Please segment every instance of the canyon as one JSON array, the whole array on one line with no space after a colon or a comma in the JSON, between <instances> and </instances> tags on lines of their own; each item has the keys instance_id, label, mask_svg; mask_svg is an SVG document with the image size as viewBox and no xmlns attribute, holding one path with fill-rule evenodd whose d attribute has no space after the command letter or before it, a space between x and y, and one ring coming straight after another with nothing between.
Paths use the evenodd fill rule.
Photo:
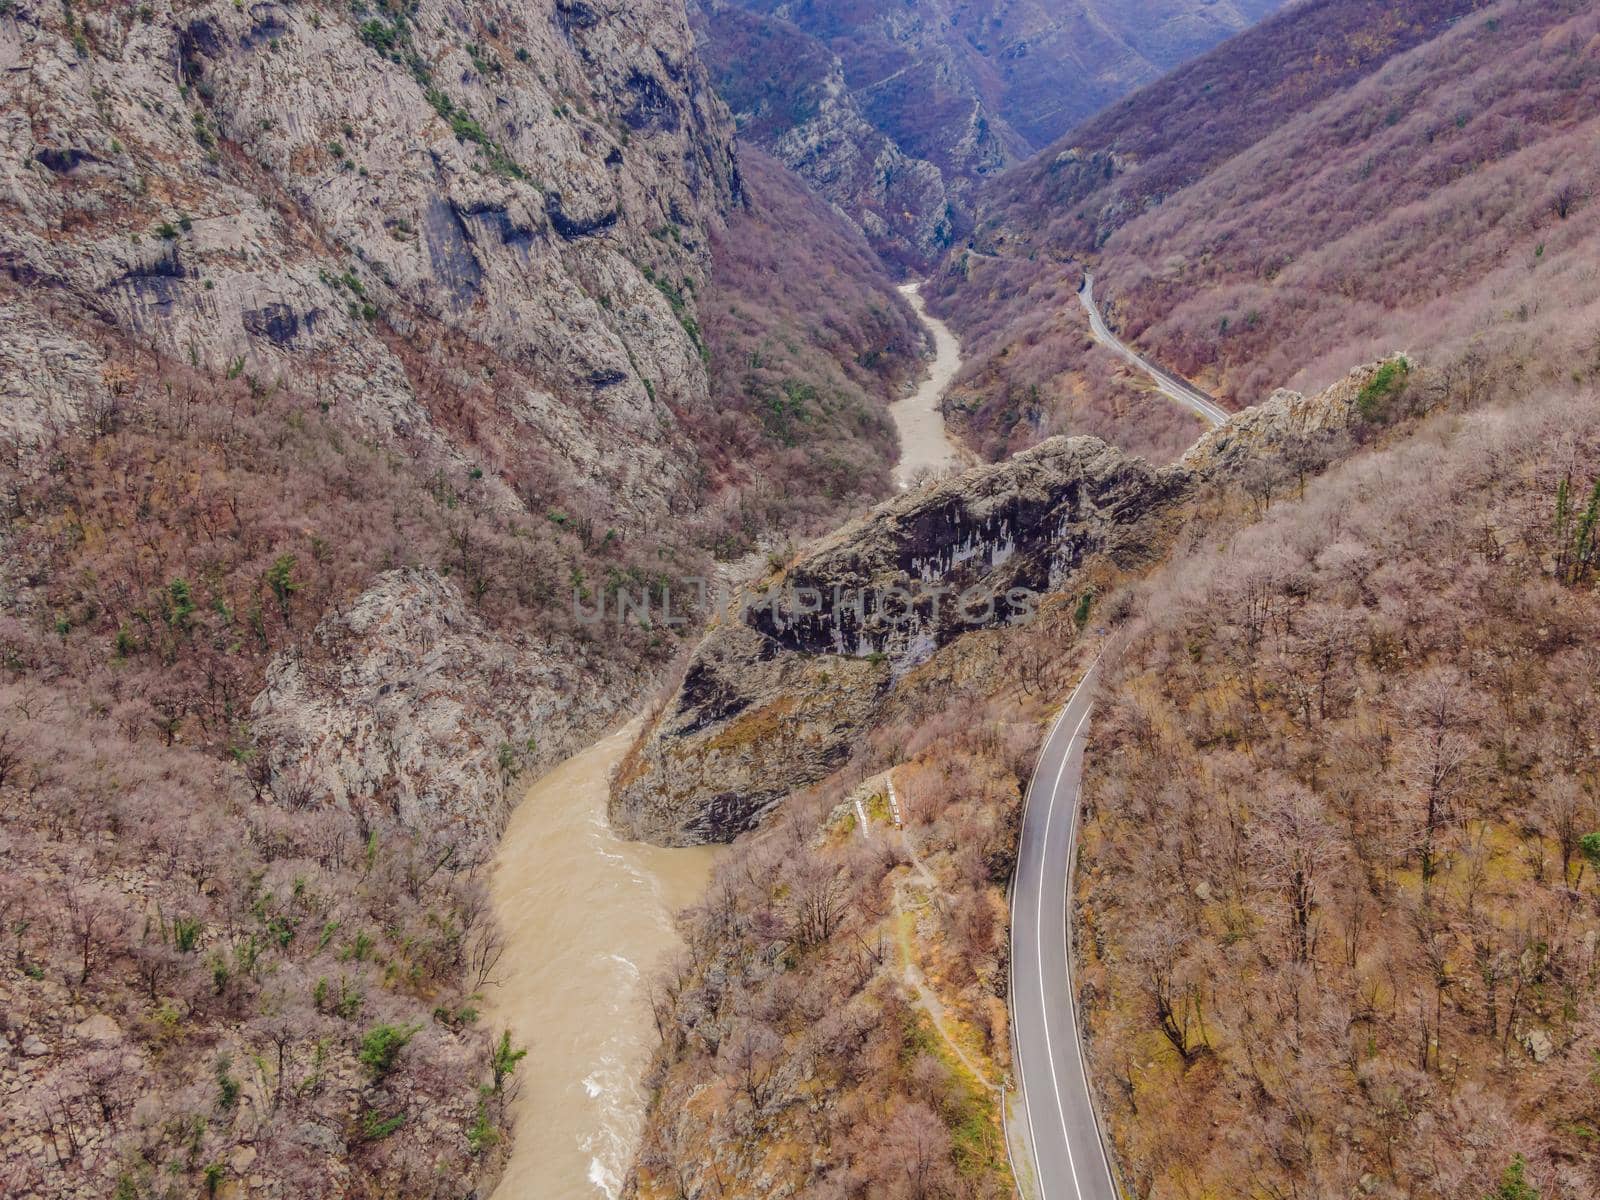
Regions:
<instances>
[{"instance_id":1,"label":"canyon","mask_svg":"<svg viewBox=\"0 0 1600 1200\"><path fill-rule=\"evenodd\" d=\"M495 912L508 941L489 1000L493 1017L541 1059L539 1073L525 1083L515 1111L520 1134L495 1200L618 1196L641 1135L647 1099L639 1084L654 1045L648 982L675 950L675 914L699 900L710 880L712 859L709 849L660 849L629 839L610 814L611 785L644 725L641 716L575 755L535 782L515 809L497 849L493 891ZM938 324L925 318L930 341L939 347L925 380L899 405L914 405L917 436L904 437L896 478L920 478L949 470L952 452L936 402L959 364L959 348Z\"/></svg>"},{"instance_id":2,"label":"canyon","mask_svg":"<svg viewBox=\"0 0 1600 1200\"><path fill-rule=\"evenodd\" d=\"M893 4L771 0L707 0L701 5L702 50L714 82L733 112L742 136L772 153L857 223L883 258L914 271L926 269L972 228L972 202L983 181L1021 162L1100 109L1275 11L1281 0L1243 0L1215 3L1170 0L1133 7L1070 2Z\"/></svg>"},{"instance_id":3,"label":"canyon","mask_svg":"<svg viewBox=\"0 0 1600 1200\"><path fill-rule=\"evenodd\" d=\"M0 3L0 1119L0 1191L21 1197L594 1197L682 1200L734 1195L991 1200L1060 1187L1062 1148L1041 1138L1015 1079L1071 1052L1109 1169L1129 1192L1579 1200L1594 1194L1600 764L1592 737L1600 560L1595 133L1600 24L1577 0L1157 4L547 0L73 4ZM1019 853L1036 897L1033 960L1011 936ZM1040 1012L1014 1004L1016 979L1038 984Z\"/></svg>"}]
</instances>

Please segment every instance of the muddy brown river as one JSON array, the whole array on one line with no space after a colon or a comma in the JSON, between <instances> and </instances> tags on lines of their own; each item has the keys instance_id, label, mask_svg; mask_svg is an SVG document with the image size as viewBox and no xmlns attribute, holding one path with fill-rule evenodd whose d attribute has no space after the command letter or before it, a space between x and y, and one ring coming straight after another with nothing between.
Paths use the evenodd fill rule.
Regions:
<instances>
[{"instance_id":1,"label":"muddy brown river","mask_svg":"<svg viewBox=\"0 0 1600 1200\"><path fill-rule=\"evenodd\" d=\"M517 1043L530 1051L520 1065L513 1154L493 1200L615 1200L642 1127L646 1097L639 1083L656 1039L643 984L678 943L672 915L702 895L717 851L711 848L670 850L619 840L605 818L609 776L637 732L637 720L560 765L533 784L513 815L498 850L491 886L495 910L508 944L484 1008L494 1031L509 1026ZM893 481L903 489L924 472L962 465L968 457L947 435L938 401L961 365L957 339L927 312L915 284L901 289L932 334L936 351L927 381L890 409L903 446Z\"/></svg>"},{"instance_id":2,"label":"muddy brown river","mask_svg":"<svg viewBox=\"0 0 1600 1200\"><path fill-rule=\"evenodd\" d=\"M901 490L909 487L922 472L962 466L969 460L962 448L949 437L939 402L962 365L959 342L946 325L929 314L920 293L921 284L907 284L899 289L933 336L935 355L929 366L929 376L913 394L893 404L890 412L899 433L902 451L901 458L893 472L893 481Z\"/></svg>"},{"instance_id":3,"label":"muddy brown river","mask_svg":"<svg viewBox=\"0 0 1600 1200\"><path fill-rule=\"evenodd\" d=\"M641 1129L645 1097L639 1082L656 1040L643 982L677 943L672 914L700 898L715 854L711 849L667 850L617 839L605 819L609 775L637 730L636 722L598 742L535 782L514 814L500 845L491 887L496 912L509 941L487 1007L495 1031L508 1025L529 1054L520 1065L513 1155L494 1200L594 1200L617 1195Z\"/></svg>"}]
</instances>

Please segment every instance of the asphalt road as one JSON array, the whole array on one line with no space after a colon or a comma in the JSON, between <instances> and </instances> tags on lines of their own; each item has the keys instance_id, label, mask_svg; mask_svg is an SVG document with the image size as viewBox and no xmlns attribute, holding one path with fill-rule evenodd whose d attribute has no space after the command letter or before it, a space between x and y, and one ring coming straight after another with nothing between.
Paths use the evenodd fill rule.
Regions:
<instances>
[{"instance_id":1,"label":"asphalt road","mask_svg":"<svg viewBox=\"0 0 1600 1200\"><path fill-rule=\"evenodd\" d=\"M1147 361L1110 330L1095 302L1092 274L1086 273L1078 295L1089 317L1092 332L1095 339L1151 378L1158 390L1171 399L1194 412L1209 424L1214 426L1226 420L1231 415L1211 397L1188 382Z\"/></svg>"},{"instance_id":2,"label":"asphalt road","mask_svg":"<svg viewBox=\"0 0 1600 1200\"><path fill-rule=\"evenodd\" d=\"M1071 980L1067 933L1069 871L1076 845L1084 738L1097 668L1092 666L1051 729L1028 790L1012 897L1011 956L1011 997L1015 1054L1026 1114L1025 1130L1034 1161L1040 1200L1119 1200L1090 1098Z\"/></svg>"}]
</instances>

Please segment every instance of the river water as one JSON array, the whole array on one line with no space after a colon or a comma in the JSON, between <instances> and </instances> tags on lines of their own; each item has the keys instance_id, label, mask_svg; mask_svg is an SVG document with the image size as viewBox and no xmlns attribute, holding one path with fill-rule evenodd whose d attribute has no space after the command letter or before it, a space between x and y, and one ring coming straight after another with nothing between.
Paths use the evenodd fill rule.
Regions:
<instances>
[{"instance_id":1,"label":"river water","mask_svg":"<svg viewBox=\"0 0 1600 1200\"><path fill-rule=\"evenodd\" d=\"M962 466L969 460L963 449L949 437L939 403L961 365L959 342L947 326L929 313L920 292L921 284L903 285L900 290L933 337L935 349L929 376L913 394L893 404L889 410L899 433L902 450L901 458L893 472L893 482L902 490L908 488L922 471Z\"/></svg>"},{"instance_id":2,"label":"river water","mask_svg":"<svg viewBox=\"0 0 1600 1200\"><path fill-rule=\"evenodd\" d=\"M492 1200L615 1200L635 1149L647 1100L640 1083L656 1038L643 983L678 943L672 915L700 898L709 879L715 849L664 849L620 840L611 832L606 815L609 778L640 728L638 719L560 765L534 783L511 818L497 852L491 884L494 911L508 942L493 986L485 996L485 1017L494 1033L509 1026L516 1044L530 1050L519 1066L513 1154ZM927 382L891 408L903 448L893 481L904 489L923 471L961 465L967 457L947 436L938 401L960 367L959 343L946 327L927 313L916 284L901 289L933 336L936 352Z\"/></svg>"},{"instance_id":3,"label":"river water","mask_svg":"<svg viewBox=\"0 0 1600 1200\"><path fill-rule=\"evenodd\" d=\"M657 1038L642 984L678 942L671 915L699 898L707 884L714 853L710 848L668 850L617 839L605 814L610 774L639 730L635 720L538 779L512 817L499 848L491 886L495 911L508 943L497 974L502 983L485 998L493 1032L509 1025L515 1042L530 1051L519 1065L513 1154L494 1200L596 1200L617 1195L641 1129L646 1098L639 1083Z\"/></svg>"}]
</instances>

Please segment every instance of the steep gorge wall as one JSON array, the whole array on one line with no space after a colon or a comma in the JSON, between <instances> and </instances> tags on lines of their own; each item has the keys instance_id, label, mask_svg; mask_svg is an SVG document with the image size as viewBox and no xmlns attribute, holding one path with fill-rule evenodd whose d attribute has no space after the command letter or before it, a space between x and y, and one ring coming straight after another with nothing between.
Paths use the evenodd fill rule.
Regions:
<instances>
[{"instance_id":1,"label":"steep gorge wall","mask_svg":"<svg viewBox=\"0 0 1600 1200\"><path fill-rule=\"evenodd\" d=\"M345 428L446 468L479 464L514 492L517 450L550 446L575 482L643 518L681 491L691 451L673 428L672 409L704 404L707 386L691 303L707 272L707 236L740 188L729 132L696 58L682 5L656 0L604 10L581 3L395 4L362 11L320 4L165 4L77 11L24 0L0 15L0 145L0 280L13 304L86 318L196 366L310 387ZM50 371L21 385L11 425L28 412L72 408L72 375ZM488 410L467 430L442 409L441 382L470 386L492 372ZM602 463L596 443L603 428L614 452Z\"/></svg>"},{"instance_id":2,"label":"steep gorge wall","mask_svg":"<svg viewBox=\"0 0 1600 1200\"><path fill-rule=\"evenodd\" d=\"M246 381L255 397L293 394L287 419L321 428L336 451L346 437L391 455L391 471L426 483L444 510L471 510L500 529L554 522L639 533L688 508L700 477L697 445L679 417L710 408L706 346L696 319L696 297L711 276L711 237L744 197L727 116L706 84L681 3L661 0L604 8L570 0L461 6L427 0L382 5L178 3L79 9L22 0L0 14L0 312L0 433L23 453L77 427L114 428L162 363L188 363L195 411L222 402L201 380ZM570 637L552 599L512 634L474 612L473 551L461 529L453 579L432 570L370 579L362 595L342 595L309 646L280 649L253 721L278 796L352 801L404 779L408 820L461 819L496 828L503 799L495 747L513 743L526 767L552 760L609 719L633 686ZM452 680L454 721L397 701L437 647L455 639L498 667ZM347 670L312 670L324 647L347 644L357 614L365 650ZM464 759L421 747L448 735L475 749ZM384 695L354 681L385 663ZM305 531L337 547L334 530L306 515ZM351 747L381 733L384 763ZM160 565L153 568L192 580L194 568ZM174 490L206 493L203 474ZM587 678L593 702L569 704ZM282 497L310 514L309 496Z\"/></svg>"},{"instance_id":3,"label":"steep gorge wall","mask_svg":"<svg viewBox=\"0 0 1600 1200\"><path fill-rule=\"evenodd\" d=\"M824 777L842 762L900 677L963 633L1025 619L1039 595L1058 587L1085 559L1102 555L1127 567L1155 556L1164 512L1189 486L1188 472L1176 469L1159 472L1092 439L1057 439L1002 465L983 468L894 500L815 544L756 595L744 597L697 649L678 692L619 774L611 802L611 820L628 835L671 845L728 840L754 825L783 795Z\"/></svg>"},{"instance_id":4,"label":"steep gorge wall","mask_svg":"<svg viewBox=\"0 0 1600 1200\"><path fill-rule=\"evenodd\" d=\"M1283 392L1201 438L1181 463L1161 470L1091 438L1052 439L1001 464L980 467L888 502L810 547L773 578L739 599L697 647L680 685L625 763L612 789L612 822L631 836L672 845L729 840L756 824L789 793L821 780L841 765L875 722L901 679L965 634L1025 621L1041 597L1059 591L1086 567L1099 562L1125 573L1159 561L1190 500L1207 484L1254 470L1304 472L1326 462L1327 444L1358 420L1362 393L1381 368L1371 364L1316 397Z\"/></svg>"}]
</instances>

